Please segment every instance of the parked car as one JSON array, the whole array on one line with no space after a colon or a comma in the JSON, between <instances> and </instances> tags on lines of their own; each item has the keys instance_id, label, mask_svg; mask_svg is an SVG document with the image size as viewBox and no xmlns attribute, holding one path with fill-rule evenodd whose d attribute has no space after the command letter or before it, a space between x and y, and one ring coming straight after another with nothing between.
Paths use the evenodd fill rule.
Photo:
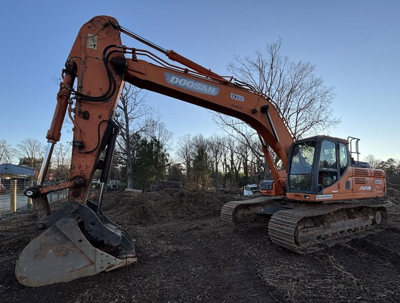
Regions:
<instances>
[{"instance_id":1,"label":"parked car","mask_svg":"<svg viewBox=\"0 0 400 303\"><path fill-rule=\"evenodd\" d=\"M107 190L113 190L118 189L120 185L120 181L118 180L108 180L107 185Z\"/></svg>"},{"instance_id":2,"label":"parked car","mask_svg":"<svg viewBox=\"0 0 400 303\"><path fill-rule=\"evenodd\" d=\"M249 184L244 187L243 195L245 196L249 196L253 195L259 191L259 189L257 185L255 184Z\"/></svg>"}]
</instances>

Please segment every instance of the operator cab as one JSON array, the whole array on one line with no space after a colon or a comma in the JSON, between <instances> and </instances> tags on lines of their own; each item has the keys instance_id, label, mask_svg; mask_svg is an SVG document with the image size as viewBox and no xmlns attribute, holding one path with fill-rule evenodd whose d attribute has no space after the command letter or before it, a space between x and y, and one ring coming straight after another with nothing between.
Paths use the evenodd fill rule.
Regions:
<instances>
[{"instance_id":1,"label":"operator cab","mask_svg":"<svg viewBox=\"0 0 400 303\"><path fill-rule=\"evenodd\" d=\"M287 170L287 193L300 193L316 195L322 193L323 189L336 183L344 174L351 162L348 147L348 142L342 139L325 136L317 136L300 140L291 146L289 157L289 164Z\"/></svg>"}]
</instances>

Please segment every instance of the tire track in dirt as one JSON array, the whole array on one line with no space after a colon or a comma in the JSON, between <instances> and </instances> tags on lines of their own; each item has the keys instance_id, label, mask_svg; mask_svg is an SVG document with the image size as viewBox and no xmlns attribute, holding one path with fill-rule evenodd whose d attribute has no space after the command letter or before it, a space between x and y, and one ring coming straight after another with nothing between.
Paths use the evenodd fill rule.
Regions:
<instances>
[{"instance_id":1,"label":"tire track in dirt","mask_svg":"<svg viewBox=\"0 0 400 303\"><path fill-rule=\"evenodd\" d=\"M358 285L360 289L360 295L357 300L365 300L369 302L394 302L396 298L400 298L400 290L398 286L400 279L400 247L398 230L390 228L380 233L368 236L364 238L353 240L347 244L336 247L332 251L331 258L340 264L344 274L351 275Z\"/></svg>"},{"instance_id":2,"label":"tire track in dirt","mask_svg":"<svg viewBox=\"0 0 400 303\"><path fill-rule=\"evenodd\" d=\"M147 266L145 272L151 272L151 276L163 276L165 281L169 275L169 286L154 299L161 301L188 302L271 302L269 294L262 282L256 274L244 251L240 248L241 235L235 234L217 218L213 218L191 222L183 222L143 228L140 232L141 236L138 240L138 248L144 264L138 266ZM160 229L165 232L157 235Z\"/></svg>"},{"instance_id":3,"label":"tire track in dirt","mask_svg":"<svg viewBox=\"0 0 400 303\"><path fill-rule=\"evenodd\" d=\"M109 279L112 275L115 281L102 290L103 294L100 301L96 297L97 288L94 284L94 277L81 280L94 286L93 291L83 292L76 302L101 302L118 299L123 302L240 302L273 302L269 292L253 267L253 263L249 261L249 256L242 248L243 234L234 232L221 223L218 217L200 220L157 224L144 227L136 227L129 231L136 234L136 243L140 261L135 267L131 267L129 273L124 269L113 273L100 275L102 279ZM114 287L120 284L130 287Z\"/></svg>"}]
</instances>

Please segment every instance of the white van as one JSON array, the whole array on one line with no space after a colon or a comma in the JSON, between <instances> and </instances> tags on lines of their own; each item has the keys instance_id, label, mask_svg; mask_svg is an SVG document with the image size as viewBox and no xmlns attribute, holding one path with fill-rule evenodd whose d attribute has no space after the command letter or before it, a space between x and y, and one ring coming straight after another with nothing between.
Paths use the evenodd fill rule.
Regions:
<instances>
[{"instance_id":1,"label":"white van","mask_svg":"<svg viewBox=\"0 0 400 303\"><path fill-rule=\"evenodd\" d=\"M249 184L244 187L243 195L246 196L251 196L258 192L259 190L258 186L255 184Z\"/></svg>"}]
</instances>

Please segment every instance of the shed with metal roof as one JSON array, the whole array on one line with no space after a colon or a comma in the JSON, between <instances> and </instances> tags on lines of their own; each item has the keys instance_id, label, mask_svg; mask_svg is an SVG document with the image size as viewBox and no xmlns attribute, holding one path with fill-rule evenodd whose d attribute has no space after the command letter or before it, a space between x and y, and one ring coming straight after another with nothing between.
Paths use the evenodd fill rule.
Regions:
<instances>
[{"instance_id":1,"label":"shed with metal roof","mask_svg":"<svg viewBox=\"0 0 400 303\"><path fill-rule=\"evenodd\" d=\"M0 177L20 178L23 179L34 178L35 174L35 169L29 167L10 164L0 164Z\"/></svg>"}]
</instances>

